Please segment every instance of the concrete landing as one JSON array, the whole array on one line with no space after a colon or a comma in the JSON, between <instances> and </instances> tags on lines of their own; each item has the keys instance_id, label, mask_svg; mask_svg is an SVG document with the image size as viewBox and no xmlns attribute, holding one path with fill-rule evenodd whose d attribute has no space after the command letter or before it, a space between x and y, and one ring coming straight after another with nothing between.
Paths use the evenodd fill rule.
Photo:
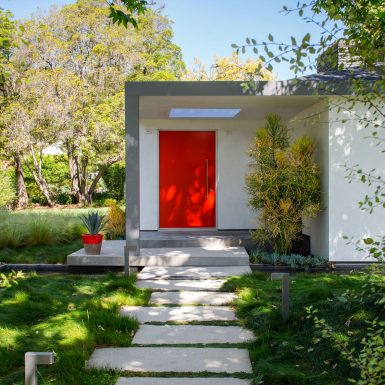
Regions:
<instances>
[{"instance_id":1,"label":"concrete landing","mask_svg":"<svg viewBox=\"0 0 385 385\"><path fill-rule=\"evenodd\" d=\"M141 256L130 256L130 266L229 266L249 266L249 256L243 247L212 246L208 247L164 248L141 248ZM119 267L124 266L124 252L125 240L104 240L102 246L101 255L86 255L83 248L67 256L67 264L71 266L114 266Z\"/></svg>"},{"instance_id":2,"label":"concrete landing","mask_svg":"<svg viewBox=\"0 0 385 385\"><path fill-rule=\"evenodd\" d=\"M203 290L208 291L216 291L220 289L226 281L224 280L218 280L212 279L208 280L168 280L157 279L153 280L145 280L137 281L137 285L139 288L156 290L169 291L182 290L195 291L199 291Z\"/></svg>"},{"instance_id":3,"label":"concrete landing","mask_svg":"<svg viewBox=\"0 0 385 385\"><path fill-rule=\"evenodd\" d=\"M100 369L107 368L120 371L160 373L169 372L191 373L200 372L223 373L251 373L252 371L247 349L227 348L186 348L162 347L160 348L154 347L147 348L135 347L129 348L107 348L95 349L87 363L87 367Z\"/></svg>"},{"instance_id":4,"label":"concrete landing","mask_svg":"<svg viewBox=\"0 0 385 385\"><path fill-rule=\"evenodd\" d=\"M120 310L120 315L135 318L141 323L158 322L191 322L198 321L202 322L211 321L235 321L236 319L235 313L233 309L229 307L219 306L193 306L171 307L159 307L123 306Z\"/></svg>"},{"instance_id":5,"label":"concrete landing","mask_svg":"<svg viewBox=\"0 0 385 385\"><path fill-rule=\"evenodd\" d=\"M103 266L124 267L124 252L125 240L116 240L112 241L108 240L104 240L102 245L101 254L99 255L86 255L84 248L81 249L67 256L67 265L72 266Z\"/></svg>"},{"instance_id":6,"label":"concrete landing","mask_svg":"<svg viewBox=\"0 0 385 385\"><path fill-rule=\"evenodd\" d=\"M130 260L131 265L136 266L249 266L249 256L243 247L225 247L221 246L216 248L212 247L196 247L174 248L151 248L141 249L141 255L131 257Z\"/></svg>"},{"instance_id":7,"label":"concrete landing","mask_svg":"<svg viewBox=\"0 0 385 385\"><path fill-rule=\"evenodd\" d=\"M139 345L170 345L209 344L233 344L244 343L253 340L254 336L252 332L237 326L214 326L192 325L142 325L134 337L132 343Z\"/></svg>"},{"instance_id":8,"label":"concrete landing","mask_svg":"<svg viewBox=\"0 0 385 385\"><path fill-rule=\"evenodd\" d=\"M129 378L119 378L116 385L250 385L252 380L247 380L232 378L181 378L183 377L175 378L154 378L133 377Z\"/></svg>"},{"instance_id":9,"label":"concrete landing","mask_svg":"<svg viewBox=\"0 0 385 385\"><path fill-rule=\"evenodd\" d=\"M220 292L188 291L183 291L179 292L159 292L151 294L150 302L151 304L162 305L210 305L217 306L226 305L233 301L237 296L233 293Z\"/></svg>"},{"instance_id":10,"label":"concrete landing","mask_svg":"<svg viewBox=\"0 0 385 385\"><path fill-rule=\"evenodd\" d=\"M245 274L251 272L250 266L236 266L208 267L171 267L167 268L163 267L145 267L138 275L138 280L167 279L196 279L201 280L213 278L220 278Z\"/></svg>"}]
</instances>

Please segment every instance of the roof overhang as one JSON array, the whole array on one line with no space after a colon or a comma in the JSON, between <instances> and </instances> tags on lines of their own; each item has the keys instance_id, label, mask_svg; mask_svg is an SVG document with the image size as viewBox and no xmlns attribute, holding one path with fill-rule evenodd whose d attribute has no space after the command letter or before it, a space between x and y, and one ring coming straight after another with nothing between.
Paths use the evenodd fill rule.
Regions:
<instances>
[{"instance_id":1,"label":"roof overhang","mask_svg":"<svg viewBox=\"0 0 385 385\"><path fill-rule=\"evenodd\" d=\"M320 81L316 80L305 80L295 79L286 81L263 81L255 82L253 88L249 90L245 90L245 82L241 81L180 81L164 82L160 81L142 82L126 82L125 89L127 96L320 96L343 95L351 95L350 83L346 80L337 81L333 80Z\"/></svg>"}]
</instances>

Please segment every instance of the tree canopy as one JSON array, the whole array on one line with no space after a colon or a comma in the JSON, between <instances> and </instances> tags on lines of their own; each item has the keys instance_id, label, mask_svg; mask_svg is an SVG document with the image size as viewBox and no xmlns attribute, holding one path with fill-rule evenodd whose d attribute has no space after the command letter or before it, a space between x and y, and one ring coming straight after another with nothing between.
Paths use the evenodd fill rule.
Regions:
<instances>
[{"instance_id":1,"label":"tree canopy","mask_svg":"<svg viewBox=\"0 0 385 385\"><path fill-rule=\"evenodd\" d=\"M55 199L43 171L43 155L47 148L57 146L67 155L71 181L71 193L75 201L90 202L98 183L109 166L123 159L124 151L124 82L130 80L175 80L181 77L185 69L180 48L172 42L173 33L170 20L158 10L151 9L138 17L143 28L135 29L131 24L124 29L117 28L109 17L110 7L104 0L79 0L74 3L19 23L11 28L6 23L2 30L4 53L3 67L7 75L2 95L4 100L0 122L4 139L1 150L5 156L19 158L32 175L49 205L53 204ZM9 13L3 13L5 18L11 20Z\"/></svg>"}]
</instances>

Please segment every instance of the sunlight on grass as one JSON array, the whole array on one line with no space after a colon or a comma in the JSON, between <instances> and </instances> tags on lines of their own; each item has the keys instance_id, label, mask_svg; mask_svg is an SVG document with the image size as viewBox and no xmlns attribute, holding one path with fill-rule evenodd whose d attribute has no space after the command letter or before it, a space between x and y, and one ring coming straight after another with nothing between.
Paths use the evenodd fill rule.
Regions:
<instances>
[{"instance_id":1,"label":"sunlight on grass","mask_svg":"<svg viewBox=\"0 0 385 385\"><path fill-rule=\"evenodd\" d=\"M109 371L86 371L84 363L96 346L130 346L132 338L139 325L136 320L120 316L117 311L120 303L131 303L146 305L149 297L149 291L137 289L134 285L135 277L126 278L112 275L96 277L69 276L55 274L47 276L39 276L31 274L17 286L0 291L0 384L9 385L24 385L23 372L23 359L25 351L55 351L56 359L53 367L40 367L40 383L44 384L53 383L61 385L79 384L90 385L96 384L111 385L116 384L117 373Z\"/></svg>"},{"instance_id":2,"label":"sunlight on grass","mask_svg":"<svg viewBox=\"0 0 385 385\"><path fill-rule=\"evenodd\" d=\"M24 336L24 334L21 330L8 327L0 327L0 348L4 348L8 350L13 349L16 347L17 343L18 340Z\"/></svg>"}]
</instances>

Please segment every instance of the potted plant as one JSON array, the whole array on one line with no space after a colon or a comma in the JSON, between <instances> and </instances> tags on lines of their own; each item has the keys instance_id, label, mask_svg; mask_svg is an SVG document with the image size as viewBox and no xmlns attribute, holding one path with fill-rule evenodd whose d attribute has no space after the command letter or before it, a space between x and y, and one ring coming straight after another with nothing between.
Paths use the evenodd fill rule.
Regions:
<instances>
[{"instance_id":1,"label":"potted plant","mask_svg":"<svg viewBox=\"0 0 385 385\"><path fill-rule=\"evenodd\" d=\"M105 215L102 215L97 212L91 212L86 215L83 215L81 218L84 225L88 229L88 234L82 234L83 243L86 255L100 255L101 249L103 239L103 235L100 233L107 224L107 220L105 219Z\"/></svg>"}]
</instances>

